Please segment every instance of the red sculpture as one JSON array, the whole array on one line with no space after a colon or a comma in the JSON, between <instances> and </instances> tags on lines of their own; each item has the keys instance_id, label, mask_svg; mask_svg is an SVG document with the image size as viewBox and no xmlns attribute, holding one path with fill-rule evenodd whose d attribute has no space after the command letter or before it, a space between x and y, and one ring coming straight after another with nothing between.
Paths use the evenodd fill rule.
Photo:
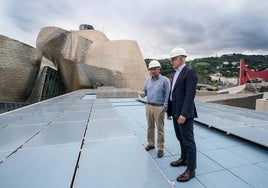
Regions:
<instances>
[{"instance_id":1,"label":"red sculpture","mask_svg":"<svg viewBox=\"0 0 268 188\"><path fill-rule=\"evenodd\" d=\"M268 69L267 69L263 71L257 72L250 69L245 65L245 61L246 60L242 59L240 61L240 85L243 85L244 84L249 80L253 78L262 78L266 81L268 81Z\"/></svg>"}]
</instances>

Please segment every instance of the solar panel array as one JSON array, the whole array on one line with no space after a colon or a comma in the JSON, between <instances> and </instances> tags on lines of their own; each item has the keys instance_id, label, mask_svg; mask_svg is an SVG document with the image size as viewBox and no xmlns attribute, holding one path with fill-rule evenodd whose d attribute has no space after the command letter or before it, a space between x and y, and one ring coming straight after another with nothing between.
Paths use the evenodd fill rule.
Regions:
<instances>
[{"instance_id":1,"label":"solar panel array","mask_svg":"<svg viewBox=\"0 0 268 188\"><path fill-rule=\"evenodd\" d=\"M144 150L137 138L128 128L120 116L110 103L108 99L95 99L92 95L82 98L88 93L87 89L72 93L1 115L0 118L1 125L0 132L0 187L58 187L84 187L88 186L99 187L154 187L158 186L163 187L170 187L170 183L161 172L148 154ZM130 185L125 184L134 180Z\"/></svg>"},{"instance_id":2,"label":"solar panel array","mask_svg":"<svg viewBox=\"0 0 268 188\"><path fill-rule=\"evenodd\" d=\"M147 188L154 187L184 187L188 188L199 187L268 187L268 152L266 146L268 136L265 131L268 122L266 113L214 104L196 102L199 116L198 120L203 124L195 123L195 137L197 145L197 162L196 177L189 182L181 184L176 181L177 176L186 169L182 167L176 168L169 166L170 161L177 159L180 155L180 149L174 133L172 121L165 120L165 154L163 158L157 158L157 149L146 152L143 147L147 144L146 132L147 128L144 104L132 99L96 99L96 95L92 95L91 90L81 90L0 115L0 187L118 187L126 187L130 188L142 187ZM253 144L240 139L239 136L258 144ZM233 133L235 129L246 130L241 132L237 130L237 134ZM245 131L252 128L256 132ZM238 135L233 138L232 134Z\"/></svg>"}]
</instances>

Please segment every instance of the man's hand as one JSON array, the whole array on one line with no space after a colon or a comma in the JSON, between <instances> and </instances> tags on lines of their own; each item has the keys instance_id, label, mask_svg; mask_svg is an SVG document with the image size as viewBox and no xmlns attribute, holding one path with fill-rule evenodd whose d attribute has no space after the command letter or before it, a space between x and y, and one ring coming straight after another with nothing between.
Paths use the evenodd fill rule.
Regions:
<instances>
[{"instance_id":1,"label":"man's hand","mask_svg":"<svg viewBox=\"0 0 268 188\"><path fill-rule=\"evenodd\" d=\"M143 97L144 99L145 95L144 91L138 91L138 93L142 99Z\"/></svg>"},{"instance_id":2,"label":"man's hand","mask_svg":"<svg viewBox=\"0 0 268 188\"><path fill-rule=\"evenodd\" d=\"M166 116L168 120L172 120L172 116L166 115Z\"/></svg>"},{"instance_id":3,"label":"man's hand","mask_svg":"<svg viewBox=\"0 0 268 188\"><path fill-rule=\"evenodd\" d=\"M186 120L186 119L187 118L182 115L180 115L177 121L179 125L180 124L184 124Z\"/></svg>"}]
</instances>

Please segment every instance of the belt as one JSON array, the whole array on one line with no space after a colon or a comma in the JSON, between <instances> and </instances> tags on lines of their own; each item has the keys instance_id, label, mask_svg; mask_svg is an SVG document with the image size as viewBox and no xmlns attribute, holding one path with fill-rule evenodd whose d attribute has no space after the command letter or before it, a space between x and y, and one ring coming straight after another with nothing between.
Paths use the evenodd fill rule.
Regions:
<instances>
[{"instance_id":1,"label":"belt","mask_svg":"<svg viewBox=\"0 0 268 188\"><path fill-rule=\"evenodd\" d=\"M164 106L162 104L150 103L147 102L147 104L154 106Z\"/></svg>"}]
</instances>

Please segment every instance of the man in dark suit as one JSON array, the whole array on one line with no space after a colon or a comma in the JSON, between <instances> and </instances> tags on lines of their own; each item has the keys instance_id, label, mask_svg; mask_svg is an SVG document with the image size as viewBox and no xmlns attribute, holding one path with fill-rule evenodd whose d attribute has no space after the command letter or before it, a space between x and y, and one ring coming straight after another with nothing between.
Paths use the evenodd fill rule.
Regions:
<instances>
[{"instance_id":1,"label":"man in dark suit","mask_svg":"<svg viewBox=\"0 0 268 188\"><path fill-rule=\"evenodd\" d=\"M185 64L185 59L187 55L184 49L176 47L172 50L170 54L171 62L172 66L176 71L172 81L169 100L168 104L167 117L169 120L173 119L174 128L176 136L180 144L181 150L181 157L177 160L170 163L171 166L176 167L183 166L187 166L187 168L184 173L183 173L177 177L177 181L182 182L188 181L195 177L196 161L196 146L194 138L193 124L194 120L197 116L196 108L194 102L196 90L197 83L198 79L194 70L189 68Z\"/></svg>"}]
</instances>

